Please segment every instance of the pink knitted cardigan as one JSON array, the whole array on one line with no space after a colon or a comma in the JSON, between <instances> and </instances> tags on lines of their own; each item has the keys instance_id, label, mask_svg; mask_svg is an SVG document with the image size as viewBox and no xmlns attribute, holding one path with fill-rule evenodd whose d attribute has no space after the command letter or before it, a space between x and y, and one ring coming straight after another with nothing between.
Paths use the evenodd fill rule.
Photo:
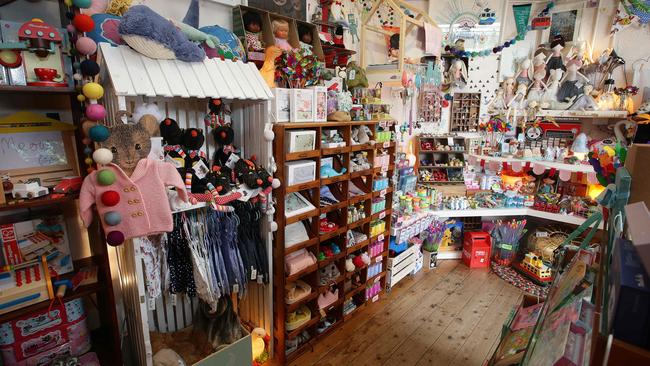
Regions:
<instances>
[{"instance_id":1,"label":"pink knitted cardigan","mask_svg":"<svg viewBox=\"0 0 650 366\"><path fill-rule=\"evenodd\" d=\"M187 193L182 179L172 164L148 159L141 159L138 163L130 178L119 166L111 163L90 174L84 179L79 198L81 218L87 227L92 223L93 217L92 205L96 204L102 225L107 236L107 241L112 245L119 245L122 241L130 238L172 231L173 227L171 211L166 192L166 186L175 186L181 199L187 202ZM98 182L98 173L104 170L111 170L115 176L115 181L109 185L103 185ZM119 201L114 205L116 192L119 196ZM123 233L123 240L115 243L115 238L121 239Z\"/></svg>"}]
</instances>

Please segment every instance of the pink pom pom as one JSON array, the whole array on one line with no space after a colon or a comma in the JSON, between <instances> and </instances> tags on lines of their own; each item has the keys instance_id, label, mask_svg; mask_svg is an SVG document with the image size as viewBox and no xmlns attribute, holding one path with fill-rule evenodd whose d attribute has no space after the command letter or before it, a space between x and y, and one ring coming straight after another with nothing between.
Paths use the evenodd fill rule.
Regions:
<instances>
[{"instance_id":1,"label":"pink pom pom","mask_svg":"<svg viewBox=\"0 0 650 366\"><path fill-rule=\"evenodd\" d=\"M76 41L75 45L77 49L81 54L86 55L91 55L95 53L97 49L97 45L95 41L88 37L81 37Z\"/></svg>"},{"instance_id":2,"label":"pink pom pom","mask_svg":"<svg viewBox=\"0 0 650 366\"><path fill-rule=\"evenodd\" d=\"M104 119L106 115L106 111L104 107L102 105L98 104L91 104L86 107L86 114L87 118L96 121Z\"/></svg>"}]
</instances>

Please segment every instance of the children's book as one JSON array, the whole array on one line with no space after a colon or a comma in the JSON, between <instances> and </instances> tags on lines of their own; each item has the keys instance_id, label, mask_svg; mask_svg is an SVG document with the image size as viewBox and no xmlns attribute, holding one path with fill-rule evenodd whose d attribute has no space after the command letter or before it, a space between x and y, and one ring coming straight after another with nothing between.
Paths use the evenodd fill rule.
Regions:
<instances>
[{"instance_id":1,"label":"children's book","mask_svg":"<svg viewBox=\"0 0 650 366\"><path fill-rule=\"evenodd\" d=\"M514 331L534 326L537 322L544 303L543 302L531 306L519 308L515 317L512 323L511 330Z\"/></svg>"},{"instance_id":2,"label":"children's book","mask_svg":"<svg viewBox=\"0 0 650 366\"><path fill-rule=\"evenodd\" d=\"M1 255L0 261L5 266L11 266L27 262L38 261L41 256L45 256L51 271L58 275L74 271L64 219L62 215L52 215L36 219L10 224L0 225L0 241Z\"/></svg>"}]
</instances>

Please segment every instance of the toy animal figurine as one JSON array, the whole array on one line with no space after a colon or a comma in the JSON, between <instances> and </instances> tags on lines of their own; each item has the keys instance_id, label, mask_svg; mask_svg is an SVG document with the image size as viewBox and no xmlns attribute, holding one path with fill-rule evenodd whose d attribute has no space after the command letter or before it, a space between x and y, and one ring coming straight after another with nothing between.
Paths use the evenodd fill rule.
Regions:
<instances>
[{"instance_id":1,"label":"toy animal figurine","mask_svg":"<svg viewBox=\"0 0 650 366\"><path fill-rule=\"evenodd\" d=\"M288 41L289 33L289 24L286 20L280 19L274 19L271 23L272 30L274 37L276 46L285 51L290 51L293 49Z\"/></svg>"},{"instance_id":2,"label":"toy animal figurine","mask_svg":"<svg viewBox=\"0 0 650 366\"><path fill-rule=\"evenodd\" d=\"M461 89L465 87L467 83L468 77L467 69L465 63L460 59L456 59L452 64L449 73L449 82L451 85L453 87Z\"/></svg>"},{"instance_id":3,"label":"toy animal figurine","mask_svg":"<svg viewBox=\"0 0 650 366\"><path fill-rule=\"evenodd\" d=\"M532 63L530 59L526 58L521 63L515 76L515 79L518 85L523 84L527 86L531 84L533 71L532 68Z\"/></svg>"},{"instance_id":4,"label":"toy animal figurine","mask_svg":"<svg viewBox=\"0 0 650 366\"><path fill-rule=\"evenodd\" d=\"M590 84L586 84L583 88L583 93L577 97L573 104L567 109L574 110L580 110L584 111L589 110L597 110L599 109L598 105L596 101L591 94L593 91L593 86Z\"/></svg>"},{"instance_id":5,"label":"toy animal figurine","mask_svg":"<svg viewBox=\"0 0 650 366\"><path fill-rule=\"evenodd\" d=\"M260 187L264 183L258 174L256 168L255 164L250 160L243 159L239 159L235 164L235 174L238 180L246 185L252 189Z\"/></svg>"},{"instance_id":6,"label":"toy animal figurine","mask_svg":"<svg viewBox=\"0 0 650 366\"><path fill-rule=\"evenodd\" d=\"M546 68L542 67L535 70L533 76L533 83L530 85L528 93L527 100L529 103L533 101L540 103L544 100L544 94L547 88L546 84L543 81L546 75Z\"/></svg>"},{"instance_id":7,"label":"toy animal figurine","mask_svg":"<svg viewBox=\"0 0 650 366\"><path fill-rule=\"evenodd\" d=\"M516 82L514 78L513 77L509 77L504 80L502 84L502 88L504 91L504 100L507 107L515 96L515 86Z\"/></svg>"},{"instance_id":8,"label":"toy animal figurine","mask_svg":"<svg viewBox=\"0 0 650 366\"><path fill-rule=\"evenodd\" d=\"M573 98L578 96L581 92L581 88L578 87L578 83L581 81L587 82L590 80L588 78L578 71L582 66L582 61L578 59L573 59L568 62L567 67L567 71L563 79L562 79L560 88L558 91L558 101L563 102L567 102Z\"/></svg>"},{"instance_id":9,"label":"toy animal figurine","mask_svg":"<svg viewBox=\"0 0 650 366\"><path fill-rule=\"evenodd\" d=\"M505 100L503 88L498 88L493 99L488 103L487 108L489 113L496 114L501 113L507 109L507 105Z\"/></svg>"},{"instance_id":10,"label":"toy animal figurine","mask_svg":"<svg viewBox=\"0 0 650 366\"><path fill-rule=\"evenodd\" d=\"M546 62L547 67L547 71L550 76L550 71L560 69L564 71L566 70L564 63L564 59L562 55L562 51L565 46L565 41L563 35L556 35L551 43L550 47L552 51L552 53L549 57Z\"/></svg>"},{"instance_id":11,"label":"toy animal figurine","mask_svg":"<svg viewBox=\"0 0 650 366\"><path fill-rule=\"evenodd\" d=\"M546 106L546 108L555 109L558 101L557 98L557 93L559 89L560 85L560 81L563 76L563 71L560 69L551 69L546 89L544 92L542 100L542 104Z\"/></svg>"},{"instance_id":12,"label":"toy animal figurine","mask_svg":"<svg viewBox=\"0 0 650 366\"><path fill-rule=\"evenodd\" d=\"M371 137L373 136L372 132L368 126L364 125L361 125L352 129L352 138L353 144L362 144L371 143Z\"/></svg>"},{"instance_id":13,"label":"toy animal figurine","mask_svg":"<svg viewBox=\"0 0 650 366\"><path fill-rule=\"evenodd\" d=\"M282 49L276 46L268 46L265 52L264 62L260 71L263 78L269 87L269 88L273 88L276 86L275 81L275 61L282 53Z\"/></svg>"},{"instance_id":14,"label":"toy animal figurine","mask_svg":"<svg viewBox=\"0 0 650 366\"><path fill-rule=\"evenodd\" d=\"M323 165L325 166L321 166L320 173L321 178L330 178L334 177L339 176L346 173L347 169L342 167L340 172L337 172L334 168L329 165Z\"/></svg>"}]
</instances>

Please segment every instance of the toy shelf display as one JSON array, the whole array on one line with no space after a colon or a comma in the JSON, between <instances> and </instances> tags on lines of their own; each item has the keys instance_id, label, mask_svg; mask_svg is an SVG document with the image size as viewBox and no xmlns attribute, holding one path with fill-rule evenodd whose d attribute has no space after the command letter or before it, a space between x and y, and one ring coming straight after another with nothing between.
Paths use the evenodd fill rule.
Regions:
<instances>
[{"instance_id":1,"label":"toy shelf display","mask_svg":"<svg viewBox=\"0 0 650 366\"><path fill-rule=\"evenodd\" d=\"M430 184L463 184L463 173L465 165L465 155L468 151L467 143L465 137L451 135L447 136L437 136L421 135L416 137L415 142L416 152L416 163L415 167L418 171L418 182Z\"/></svg>"},{"instance_id":2,"label":"toy shelf display","mask_svg":"<svg viewBox=\"0 0 650 366\"><path fill-rule=\"evenodd\" d=\"M385 287L393 187L392 180L395 164L394 121L352 121L351 122L275 123L273 129L275 134L274 149L279 176L284 177L285 184L278 189L278 201L275 221L280 229L275 233L273 253L274 263L275 349L279 359L293 360L312 343L363 309L366 304L377 301ZM358 143L359 129L363 129L375 137L387 135L385 140ZM300 143L293 141L305 137Z\"/></svg>"}]
</instances>

